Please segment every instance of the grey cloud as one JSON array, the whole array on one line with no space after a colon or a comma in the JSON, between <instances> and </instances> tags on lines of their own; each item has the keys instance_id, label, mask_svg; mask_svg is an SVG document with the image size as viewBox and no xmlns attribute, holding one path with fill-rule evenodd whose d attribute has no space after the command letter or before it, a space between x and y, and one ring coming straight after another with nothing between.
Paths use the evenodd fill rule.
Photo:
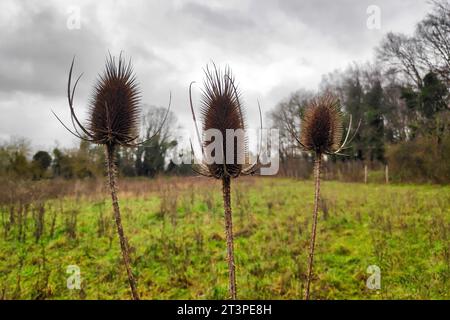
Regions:
<instances>
[{"instance_id":1,"label":"grey cloud","mask_svg":"<svg viewBox=\"0 0 450 320\"><path fill-rule=\"evenodd\" d=\"M197 3L185 3L180 11L181 14L185 14L193 17L197 19L200 27L207 28L212 27L222 32L241 32L246 29L255 27L255 23L251 19L251 15L242 15L236 10L222 10L214 9L206 5L202 5Z\"/></svg>"},{"instance_id":2,"label":"grey cloud","mask_svg":"<svg viewBox=\"0 0 450 320\"><path fill-rule=\"evenodd\" d=\"M61 93L67 79L68 70L72 57L77 53L79 63L89 66L89 61L104 55L105 42L95 29L84 23L80 30L69 30L66 26L67 15L58 11L50 5L34 5L28 1L28 5L24 5L17 19L21 23L15 28L2 30L0 56L0 60L4 63L0 63L0 91L6 92L11 91L23 91L49 95Z\"/></svg>"},{"instance_id":3,"label":"grey cloud","mask_svg":"<svg viewBox=\"0 0 450 320\"><path fill-rule=\"evenodd\" d=\"M379 39L387 30L383 28L386 23L397 20L400 25L403 13L410 17L412 12L421 17L426 8L426 1L418 0L399 0L395 1L389 0L342 0L338 1L316 0L297 1L293 0L290 1L279 1L277 7L286 15L287 19L300 23L317 36L317 41L328 42L333 44L343 51L352 52L363 49L372 49L372 45L379 41ZM381 30L369 30L366 25L367 20L369 16L366 9L372 5L380 7Z\"/></svg>"}]
</instances>

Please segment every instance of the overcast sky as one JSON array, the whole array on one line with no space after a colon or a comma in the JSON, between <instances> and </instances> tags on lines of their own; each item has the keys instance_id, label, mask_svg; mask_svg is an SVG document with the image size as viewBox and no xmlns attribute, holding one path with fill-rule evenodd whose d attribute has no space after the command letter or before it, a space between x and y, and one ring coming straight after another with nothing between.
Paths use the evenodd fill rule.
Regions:
<instances>
[{"instance_id":1,"label":"overcast sky","mask_svg":"<svg viewBox=\"0 0 450 320\"><path fill-rule=\"evenodd\" d=\"M299 88L317 89L323 74L345 67L353 61L362 62L373 59L374 48L385 33L391 31L413 33L415 23L422 18L429 7L426 0L314 0L264 1L260 0L194 1L129 1L33 1L1 0L0 8L0 140L7 140L12 136L22 136L30 139L35 148L49 149L58 143L62 146L74 146L76 139L63 129L50 112L51 108L64 119L69 119L66 92L68 71L72 57L76 55L75 73L84 72L75 97L75 108L84 120L90 91L98 73L102 71L108 49L114 56L123 50L126 57L131 57L141 86L144 104L166 106L170 90L173 96L172 108L182 126L188 129L192 126L188 103L188 86L191 81L202 82L202 68L213 59L219 66L230 65L242 91L250 125L255 126L258 122L256 98L260 100L264 111L270 110L278 102ZM369 16L366 12L369 5L377 5L381 11L381 29L367 29L366 22ZM80 10L80 28L76 29L76 9Z\"/></svg>"}]
</instances>

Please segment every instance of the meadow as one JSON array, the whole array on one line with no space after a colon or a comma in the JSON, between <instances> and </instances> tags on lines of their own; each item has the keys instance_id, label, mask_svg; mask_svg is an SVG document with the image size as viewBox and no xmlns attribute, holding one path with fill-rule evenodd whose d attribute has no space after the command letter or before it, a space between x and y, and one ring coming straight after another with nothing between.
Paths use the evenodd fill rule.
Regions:
<instances>
[{"instance_id":1,"label":"meadow","mask_svg":"<svg viewBox=\"0 0 450 320\"><path fill-rule=\"evenodd\" d=\"M367 184L324 181L322 185L314 273L311 291L311 299L450 299L450 187L434 185L403 185ZM129 289L113 218L110 199L103 181L54 182L36 182L21 186L4 184L0 209L0 299L129 299ZM131 250L132 265L142 299L224 299L228 297L227 267L221 184L219 180L191 177L123 180L118 184L123 223ZM313 181L282 178L245 177L232 182L232 195L238 299L302 299L305 281L313 203ZM372 264L381 269L381 289L368 289L365 282L370 275L366 270ZM68 265L77 265L81 272L81 289L67 289Z\"/></svg>"}]
</instances>

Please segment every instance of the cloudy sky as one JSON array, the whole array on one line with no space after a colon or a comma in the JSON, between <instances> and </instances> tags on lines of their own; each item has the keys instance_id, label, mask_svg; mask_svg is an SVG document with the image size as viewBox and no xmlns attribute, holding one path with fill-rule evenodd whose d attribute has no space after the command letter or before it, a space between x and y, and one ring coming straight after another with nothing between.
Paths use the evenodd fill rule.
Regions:
<instances>
[{"instance_id":1,"label":"cloudy sky","mask_svg":"<svg viewBox=\"0 0 450 320\"><path fill-rule=\"evenodd\" d=\"M64 146L74 146L76 139L66 132L51 114L51 108L64 119L70 119L65 94L71 58L76 55L75 73L84 73L75 98L75 108L84 120L90 91L98 73L102 71L108 49L114 56L123 50L126 57L132 58L143 95L143 102L149 105L167 106L170 90L173 96L172 108L180 124L188 130L192 127L188 104L188 85L192 81L202 82L202 67L212 60L222 66L227 64L231 66L242 91L250 125L256 126L258 122L256 99L260 100L264 111L268 111L279 101L300 88L317 89L322 75L339 68L344 68L353 61L362 62L373 58L373 49L385 33L391 31L411 33L416 22L423 17L429 6L426 0L301 0L271 1L267 0L139 1L132 0L118 1L33 1L1 0L0 8L0 140L8 140L14 135L29 138L34 147L49 149L57 144ZM368 29L366 23L369 16L366 11L371 4L380 7L381 29ZM77 29L78 11L80 24Z\"/></svg>"}]
</instances>

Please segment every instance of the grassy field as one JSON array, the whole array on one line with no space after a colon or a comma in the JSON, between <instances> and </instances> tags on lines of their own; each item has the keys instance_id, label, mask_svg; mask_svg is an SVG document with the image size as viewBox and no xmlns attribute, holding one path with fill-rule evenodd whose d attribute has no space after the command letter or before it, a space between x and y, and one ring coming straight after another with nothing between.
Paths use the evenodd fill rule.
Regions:
<instances>
[{"instance_id":1,"label":"grassy field","mask_svg":"<svg viewBox=\"0 0 450 320\"><path fill-rule=\"evenodd\" d=\"M312 289L312 299L450 299L450 187L401 185L361 184L324 181L322 188L314 277ZM93 190L90 194L67 196L11 208L3 205L0 229L0 299L130 299L129 290L125 271L123 267L108 194ZM141 180L150 188L137 193L127 187L134 182L127 181L120 194L124 226L132 249L132 263L141 296L146 299L224 299L228 296L221 183L200 178ZM232 198L236 252L238 297L244 299L301 299L305 279L313 200L313 182L277 178L255 178L234 181ZM77 265L81 271L81 290L67 290L68 265ZM377 265L381 270L381 290L371 290L366 287L369 265Z\"/></svg>"}]
</instances>

